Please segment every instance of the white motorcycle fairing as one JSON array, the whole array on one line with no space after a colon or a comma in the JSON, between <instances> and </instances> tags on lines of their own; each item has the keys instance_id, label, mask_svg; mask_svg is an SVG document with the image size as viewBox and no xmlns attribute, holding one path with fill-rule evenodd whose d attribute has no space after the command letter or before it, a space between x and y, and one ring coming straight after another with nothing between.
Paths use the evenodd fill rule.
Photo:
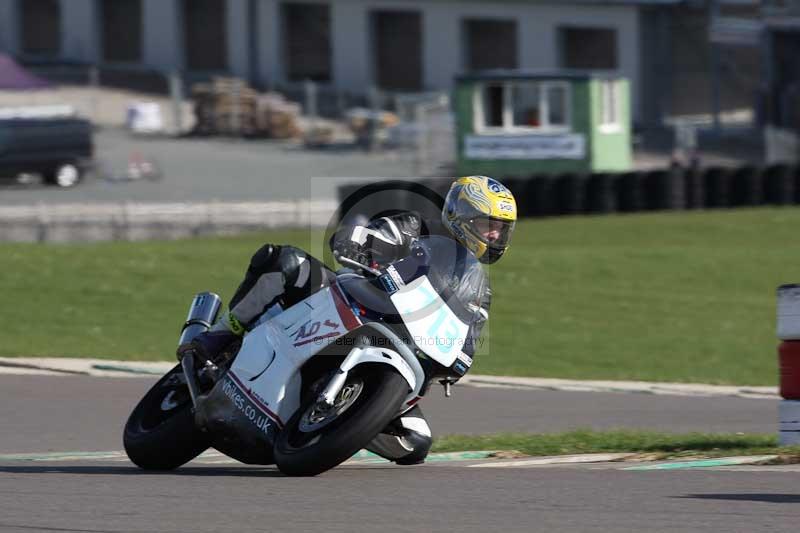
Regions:
<instances>
[{"instance_id":1,"label":"white motorcycle fairing","mask_svg":"<svg viewBox=\"0 0 800 533\"><path fill-rule=\"evenodd\" d=\"M279 314L265 321L246 334L241 347L228 372L222 377L209 394L198 401L196 418L199 424L216 434L229 436L214 442L214 446L224 453L247 463L268 464L272 462L272 446L276 435L301 404L302 368L310 360L332 344L350 347L346 357L340 364L336 377L345 376L355 366L365 363L378 363L392 365L408 382L409 392L400 414L412 406L425 381L424 373L414 353L386 325L369 323L363 326L348 305L338 286L334 284L321 290ZM392 342L380 347L356 346L353 335L344 335L361 327L370 334L389 338ZM345 350L336 350L340 356Z\"/></svg>"}]
</instances>

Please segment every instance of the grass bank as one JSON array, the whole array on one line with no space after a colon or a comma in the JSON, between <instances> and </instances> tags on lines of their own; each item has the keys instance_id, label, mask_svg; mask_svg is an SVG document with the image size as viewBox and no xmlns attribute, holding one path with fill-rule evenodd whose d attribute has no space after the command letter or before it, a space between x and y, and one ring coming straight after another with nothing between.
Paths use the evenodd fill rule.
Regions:
<instances>
[{"instance_id":1,"label":"grass bank","mask_svg":"<svg viewBox=\"0 0 800 533\"><path fill-rule=\"evenodd\" d=\"M796 246L800 215L796 208L525 220L519 224L508 256L489 269L494 291L492 312L473 372L582 379L620 379L770 385L776 382L775 286L800 280L800 249ZM265 242L292 243L319 255L322 245L319 233L300 231L168 242L73 244L66 245L0 244L0 356L67 356L154 360L172 358L178 333L193 293L213 289L227 300L233 293L254 250Z\"/></svg>"},{"instance_id":2,"label":"grass bank","mask_svg":"<svg viewBox=\"0 0 800 533\"><path fill-rule=\"evenodd\" d=\"M594 453L620 453L629 452L647 454L653 458L694 457L715 457L745 455L767 455L776 454L800 458L800 446L778 447L777 436L754 434L709 434L697 433L675 434L645 431L616 430L610 431L577 430L563 433L545 434L531 434L509 433L474 436L458 435L448 435L435 440L432 451L437 452L500 450L516 451L528 456L540 456Z\"/></svg>"}]
</instances>

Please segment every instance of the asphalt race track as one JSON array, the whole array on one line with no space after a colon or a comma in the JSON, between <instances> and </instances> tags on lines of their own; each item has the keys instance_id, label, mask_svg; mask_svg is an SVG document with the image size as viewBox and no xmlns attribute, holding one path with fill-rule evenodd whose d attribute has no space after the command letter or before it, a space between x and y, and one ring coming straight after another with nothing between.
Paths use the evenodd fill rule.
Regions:
<instances>
[{"instance_id":1,"label":"asphalt race track","mask_svg":"<svg viewBox=\"0 0 800 533\"><path fill-rule=\"evenodd\" d=\"M288 479L272 468L199 460L172 473L144 473L121 457L74 453L72 457L54 455L60 452L121 451L120 431L129 410L154 380L2 375L0 413L0 532L59 531L101 532L343 531L486 531L496 527L508 531L796 531L799 512L798 467L728 467L685 470L631 471L622 463L535 466L475 467L488 461L433 462L409 468L386 464L350 463L316 478ZM480 433L506 430L547 432L582 427L635 427L667 430L776 431L776 401L759 399L678 397L635 394L532 391L457 387L448 401L435 388L423 404L436 433ZM9 454L33 454L25 460Z\"/></svg>"},{"instance_id":2,"label":"asphalt race track","mask_svg":"<svg viewBox=\"0 0 800 533\"><path fill-rule=\"evenodd\" d=\"M43 185L18 186L8 180L0 180L0 206L69 203L148 202L268 201L304 199L337 199L337 187L344 183L358 182L358 177L405 177L414 175L412 162L408 159L381 153L371 154L356 149L342 150L312 150L286 143L273 141L252 141L218 138L198 138L188 139L132 137L122 130L106 127L95 134L97 167L109 166L114 172L125 173L130 155L137 154L158 164L164 175L162 180L154 182L146 180L111 182L91 173L84 182L66 190Z\"/></svg>"}]
</instances>

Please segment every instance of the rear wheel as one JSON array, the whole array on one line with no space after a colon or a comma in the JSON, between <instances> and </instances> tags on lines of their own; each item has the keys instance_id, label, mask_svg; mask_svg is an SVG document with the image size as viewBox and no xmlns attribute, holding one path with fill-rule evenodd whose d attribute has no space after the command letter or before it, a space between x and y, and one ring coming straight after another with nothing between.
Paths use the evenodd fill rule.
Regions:
<instances>
[{"instance_id":1,"label":"rear wheel","mask_svg":"<svg viewBox=\"0 0 800 533\"><path fill-rule=\"evenodd\" d=\"M54 169L45 174L45 181L50 184L65 188L71 187L77 184L82 179L82 172L79 166L72 162L66 162L61 164L60 164Z\"/></svg>"},{"instance_id":2,"label":"rear wheel","mask_svg":"<svg viewBox=\"0 0 800 533\"><path fill-rule=\"evenodd\" d=\"M181 366L177 365L152 387L133 410L124 428L123 441L127 455L137 466L149 470L170 470L179 467L197 456L210 446L211 440L208 434L201 431L195 426L191 399L188 389L183 379Z\"/></svg>"},{"instance_id":3,"label":"rear wheel","mask_svg":"<svg viewBox=\"0 0 800 533\"><path fill-rule=\"evenodd\" d=\"M276 464L284 474L296 476L313 476L335 467L366 446L397 414L408 391L408 382L390 367L382 364L372 365L358 365L352 370L332 407L319 403L315 394L305 401L278 436L274 450Z\"/></svg>"}]
</instances>

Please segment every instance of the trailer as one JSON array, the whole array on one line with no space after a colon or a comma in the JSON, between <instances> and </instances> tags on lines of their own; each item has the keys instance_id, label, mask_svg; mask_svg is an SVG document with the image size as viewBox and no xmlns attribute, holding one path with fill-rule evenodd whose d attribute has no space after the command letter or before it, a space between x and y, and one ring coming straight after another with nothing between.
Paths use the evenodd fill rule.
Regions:
<instances>
[{"instance_id":1,"label":"trailer","mask_svg":"<svg viewBox=\"0 0 800 533\"><path fill-rule=\"evenodd\" d=\"M70 187L79 183L92 163L93 153L92 126L90 122L84 119L73 117L16 117L0 118L0 179L18 179L21 175L32 174L39 174L46 184L62 187Z\"/></svg>"}]
</instances>

